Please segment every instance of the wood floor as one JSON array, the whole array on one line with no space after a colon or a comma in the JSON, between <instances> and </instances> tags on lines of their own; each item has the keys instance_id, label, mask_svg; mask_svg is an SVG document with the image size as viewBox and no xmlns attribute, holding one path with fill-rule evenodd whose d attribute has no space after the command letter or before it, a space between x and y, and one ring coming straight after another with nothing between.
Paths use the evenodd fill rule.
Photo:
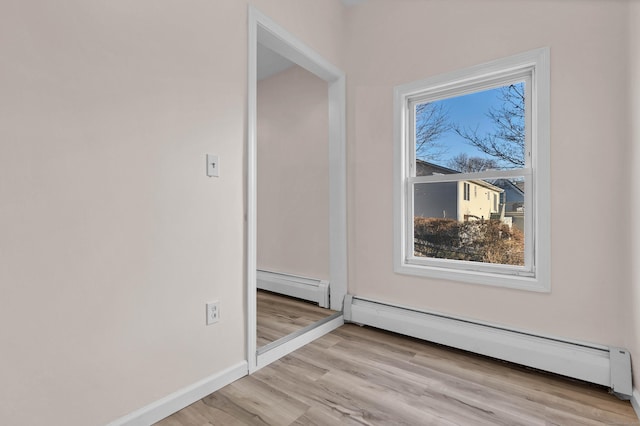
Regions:
<instances>
[{"instance_id":1,"label":"wood floor","mask_svg":"<svg viewBox=\"0 0 640 426\"><path fill-rule=\"evenodd\" d=\"M629 402L620 401L602 388L530 370L484 357L369 328L347 324L270 365L223 388L160 422L161 426L248 425L492 425L640 425Z\"/></svg>"},{"instance_id":2,"label":"wood floor","mask_svg":"<svg viewBox=\"0 0 640 426\"><path fill-rule=\"evenodd\" d=\"M260 347L299 330L335 313L335 311L320 307L316 304L285 296L265 291L258 290L257 295L257 346Z\"/></svg>"}]
</instances>

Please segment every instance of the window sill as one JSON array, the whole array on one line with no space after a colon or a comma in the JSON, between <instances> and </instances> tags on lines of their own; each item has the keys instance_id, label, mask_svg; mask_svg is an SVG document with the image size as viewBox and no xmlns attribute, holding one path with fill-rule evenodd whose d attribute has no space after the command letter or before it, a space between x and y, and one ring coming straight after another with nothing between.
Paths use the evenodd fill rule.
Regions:
<instances>
[{"instance_id":1,"label":"window sill","mask_svg":"<svg viewBox=\"0 0 640 426\"><path fill-rule=\"evenodd\" d=\"M541 279L540 275L533 277L527 276L509 275L486 272L470 271L411 264L407 262L395 265L394 271L399 274L453 281L467 283L514 289L542 293L550 293L549 279Z\"/></svg>"}]
</instances>

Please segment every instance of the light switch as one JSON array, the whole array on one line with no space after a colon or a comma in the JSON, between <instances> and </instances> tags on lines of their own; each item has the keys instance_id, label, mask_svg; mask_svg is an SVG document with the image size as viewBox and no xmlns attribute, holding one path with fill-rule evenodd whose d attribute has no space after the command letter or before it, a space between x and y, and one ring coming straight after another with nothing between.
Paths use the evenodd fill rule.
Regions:
<instances>
[{"instance_id":1,"label":"light switch","mask_svg":"<svg viewBox=\"0 0 640 426\"><path fill-rule=\"evenodd\" d=\"M208 153L206 157L207 159L207 176L212 177L219 177L219 160L218 155L209 154Z\"/></svg>"}]
</instances>

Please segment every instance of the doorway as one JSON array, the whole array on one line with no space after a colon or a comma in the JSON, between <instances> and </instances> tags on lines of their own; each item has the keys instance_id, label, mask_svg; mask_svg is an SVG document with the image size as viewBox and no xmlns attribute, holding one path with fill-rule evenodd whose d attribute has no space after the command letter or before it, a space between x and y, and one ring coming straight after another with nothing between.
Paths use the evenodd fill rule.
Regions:
<instances>
[{"instance_id":1,"label":"doorway","mask_svg":"<svg viewBox=\"0 0 640 426\"><path fill-rule=\"evenodd\" d=\"M345 137L345 77L343 73L266 16L250 6L249 10L248 107L247 168L247 340L249 370L252 372L343 324L342 307L347 288L346 235L346 170ZM328 252L326 259L326 277L314 277L329 283L326 305L337 312L258 349L257 340L257 328L258 250L258 187L259 183L258 176L258 79L264 70L258 55L258 51L269 51L285 68L281 72L319 79L326 88L326 102L327 144L325 148L327 180L328 223L326 228ZM298 277L294 274L280 274L281 281L289 276L309 281L308 277ZM260 271L260 273L274 273L274 271Z\"/></svg>"}]
</instances>

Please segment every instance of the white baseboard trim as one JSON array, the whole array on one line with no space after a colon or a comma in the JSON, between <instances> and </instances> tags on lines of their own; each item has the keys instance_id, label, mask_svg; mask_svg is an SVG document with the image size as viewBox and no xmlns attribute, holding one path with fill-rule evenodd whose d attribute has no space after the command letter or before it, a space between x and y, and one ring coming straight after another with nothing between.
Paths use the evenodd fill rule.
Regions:
<instances>
[{"instance_id":1,"label":"white baseboard trim","mask_svg":"<svg viewBox=\"0 0 640 426\"><path fill-rule=\"evenodd\" d=\"M248 374L248 365L245 360L231 367L177 391L167 396L118 419L111 422L106 426L147 426L157 422L233 382Z\"/></svg>"},{"instance_id":2,"label":"white baseboard trim","mask_svg":"<svg viewBox=\"0 0 640 426\"><path fill-rule=\"evenodd\" d=\"M257 270L256 274L257 280L257 288L313 302L324 308L329 308L329 281L302 277L293 275L273 272L261 270Z\"/></svg>"},{"instance_id":3,"label":"white baseboard trim","mask_svg":"<svg viewBox=\"0 0 640 426\"><path fill-rule=\"evenodd\" d=\"M609 387L622 399L629 399L632 393L630 360L629 353L625 349L538 335L520 330L510 329L486 323L403 307L391 305L380 302L346 295L344 312L345 321L367 325L511 362Z\"/></svg>"},{"instance_id":4,"label":"white baseboard trim","mask_svg":"<svg viewBox=\"0 0 640 426\"><path fill-rule=\"evenodd\" d=\"M634 388L633 393L631 399L631 403L634 410L639 420L640 420L640 390L636 388Z\"/></svg>"},{"instance_id":5,"label":"white baseboard trim","mask_svg":"<svg viewBox=\"0 0 640 426\"><path fill-rule=\"evenodd\" d=\"M266 351L257 355L257 363L256 370L264 367L294 351L307 344L338 328L344 324L344 316L340 314L328 318L327 321L319 325L315 324L311 325L309 329L303 329L299 335L291 339L285 340L279 345L277 341L272 347L270 344Z\"/></svg>"}]
</instances>

